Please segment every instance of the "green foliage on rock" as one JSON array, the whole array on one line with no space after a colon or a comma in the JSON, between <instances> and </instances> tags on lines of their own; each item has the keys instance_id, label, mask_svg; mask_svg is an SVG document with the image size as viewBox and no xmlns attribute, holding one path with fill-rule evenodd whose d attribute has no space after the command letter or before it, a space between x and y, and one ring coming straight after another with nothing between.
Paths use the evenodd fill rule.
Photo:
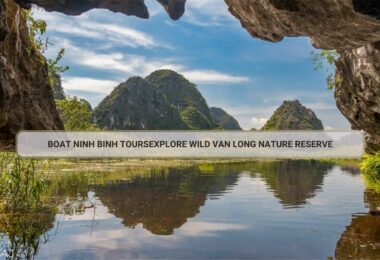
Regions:
<instances>
[{"instance_id":1,"label":"green foliage on rock","mask_svg":"<svg viewBox=\"0 0 380 260\"><path fill-rule=\"evenodd\" d=\"M185 124L186 124L189 129L193 130L210 129L214 127L214 125L201 113L193 106L188 106L190 107L187 107L181 111L181 118Z\"/></svg>"},{"instance_id":2,"label":"green foliage on rock","mask_svg":"<svg viewBox=\"0 0 380 260\"><path fill-rule=\"evenodd\" d=\"M35 19L33 16L32 10L23 10L23 14L26 19L29 31L29 39L32 45L32 48L39 51L43 54L48 48L48 43L49 45L48 39L44 37L45 32L46 34L47 28L47 23L43 20L39 19Z\"/></svg>"},{"instance_id":3,"label":"green foliage on rock","mask_svg":"<svg viewBox=\"0 0 380 260\"><path fill-rule=\"evenodd\" d=\"M334 89L337 85L341 83L342 79L340 75L336 73L336 69L335 65L337 60L338 60L339 56L338 52L334 50L322 50L318 52L313 51L312 54L312 62L313 62L315 66L315 70L322 70L325 66L326 68L327 78L326 78L328 89L330 90Z\"/></svg>"},{"instance_id":4,"label":"green foliage on rock","mask_svg":"<svg viewBox=\"0 0 380 260\"><path fill-rule=\"evenodd\" d=\"M380 193L380 152L379 152L374 155L366 155L364 156L360 165L361 170L363 174L365 182L367 187L374 190L379 193Z\"/></svg>"},{"instance_id":5,"label":"green foliage on rock","mask_svg":"<svg viewBox=\"0 0 380 260\"><path fill-rule=\"evenodd\" d=\"M58 100L56 100L56 105L60 112L66 130L96 130L97 128L93 122L93 118L92 111L90 104L86 100L75 97L69 98Z\"/></svg>"},{"instance_id":6,"label":"green foliage on rock","mask_svg":"<svg viewBox=\"0 0 380 260\"><path fill-rule=\"evenodd\" d=\"M323 125L321 121L317 117L313 111L305 107L297 100L293 101L285 101L274 113L261 130L323 130Z\"/></svg>"},{"instance_id":7,"label":"green foliage on rock","mask_svg":"<svg viewBox=\"0 0 380 260\"><path fill-rule=\"evenodd\" d=\"M57 84L57 75L60 75L70 69L69 68L68 66L63 66L59 65L59 63L63 57L65 52L65 48L61 48L58 53L56 57L52 59L48 59L47 62L48 66L49 82L51 86L55 86L53 85Z\"/></svg>"},{"instance_id":8,"label":"green foliage on rock","mask_svg":"<svg viewBox=\"0 0 380 260\"><path fill-rule=\"evenodd\" d=\"M29 37L31 45L30 52L39 52L40 54L44 54L52 43L49 42L49 38L44 36L47 30L47 23L43 20L34 18L32 10L23 10L22 15L26 18L29 31ZM70 67L59 65L59 63L63 57L65 52L65 48L60 48L55 58L47 59L47 60L41 56L41 63L48 66L48 78L50 86L55 86L57 78L56 75L59 75L67 71Z\"/></svg>"}]
</instances>

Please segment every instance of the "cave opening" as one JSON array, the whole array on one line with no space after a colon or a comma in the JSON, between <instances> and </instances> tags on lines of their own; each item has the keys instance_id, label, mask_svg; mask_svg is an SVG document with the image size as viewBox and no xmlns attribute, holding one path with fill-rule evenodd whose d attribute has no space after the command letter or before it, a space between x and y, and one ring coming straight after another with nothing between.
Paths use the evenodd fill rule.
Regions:
<instances>
[{"instance_id":1,"label":"cave opening","mask_svg":"<svg viewBox=\"0 0 380 260\"><path fill-rule=\"evenodd\" d=\"M353 0L353 6L355 11L363 14L371 16L377 19L380 19L380 1L378 0Z\"/></svg>"}]
</instances>

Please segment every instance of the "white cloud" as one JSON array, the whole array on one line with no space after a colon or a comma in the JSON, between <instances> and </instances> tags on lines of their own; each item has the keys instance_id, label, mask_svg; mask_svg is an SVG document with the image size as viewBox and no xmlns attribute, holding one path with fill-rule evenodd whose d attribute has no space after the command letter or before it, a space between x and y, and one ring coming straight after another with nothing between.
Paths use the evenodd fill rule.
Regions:
<instances>
[{"instance_id":1,"label":"white cloud","mask_svg":"<svg viewBox=\"0 0 380 260\"><path fill-rule=\"evenodd\" d=\"M201 26L222 26L226 25L226 21L230 23L233 19L233 16L229 13L228 8L225 2L221 0L190 0L192 1L187 1L186 6L186 11L184 17L182 18L184 21L194 25Z\"/></svg>"},{"instance_id":2,"label":"white cloud","mask_svg":"<svg viewBox=\"0 0 380 260\"><path fill-rule=\"evenodd\" d=\"M138 47L150 48L159 47L171 48L169 44L163 44L153 37L143 32L131 28L124 24L116 24L96 21L90 14L86 14L76 17L68 17L62 14L56 13L53 15L42 10L35 10L34 15L37 18L44 19L48 25L48 31L50 32L85 38L95 39L107 43L112 43L113 46L126 46L135 48Z\"/></svg>"},{"instance_id":3,"label":"white cloud","mask_svg":"<svg viewBox=\"0 0 380 260\"><path fill-rule=\"evenodd\" d=\"M163 69L170 69L184 75L189 80L197 84L224 84L228 83L232 84L246 82L252 79L248 77L238 76L212 70L192 69L178 63L174 60L169 58L157 59L136 55L129 55L117 52L102 53L78 47L68 40L66 39L55 39L55 41L60 42L61 46L67 49L66 59L72 64L77 64L114 73L119 72L120 76L117 80L124 80L129 76L135 76L135 75L144 77L156 70Z\"/></svg>"},{"instance_id":4,"label":"white cloud","mask_svg":"<svg viewBox=\"0 0 380 260\"><path fill-rule=\"evenodd\" d=\"M116 70L127 73L131 75L147 76L153 71L161 69L170 69L184 75L189 80L198 84L214 84L237 83L245 82L251 80L247 77L236 76L216 71L210 70L189 69L182 65L177 64L170 59L163 59L159 60L155 59L147 59L146 57L134 55L124 55L120 53L102 54L96 54L94 53L90 55L86 55L77 61L82 65L105 70Z\"/></svg>"},{"instance_id":5,"label":"white cloud","mask_svg":"<svg viewBox=\"0 0 380 260\"><path fill-rule=\"evenodd\" d=\"M247 77L235 76L215 71L209 70L192 70L188 71L180 71L183 75L191 81L195 82L199 84L208 84L227 83L238 83L245 82L250 80L251 79Z\"/></svg>"},{"instance_id":6,"label":"white cloud","mask_svg":"<svg viewBox=\"0 0 380 260\"><path fill-rule=\"evenodd\" d=\"M73 91L81 91L98 93L105 94L109 94L112 90L113 88L117 86L120 82L109 80L104 80L92 78L82 77L63 77L62 83L64 90Z\"/></svg>"},{"instance_id":7,"label":"white cloud","mask_svg":"<svg viewBox=\"0 0 380 260\"><path fill-rule=\"evenodd\" d=\"M252 120L252 127L259 130L260 129L263 127L268 120L269 119L263 118L259 118L253 117Z\"/></svg>"}]
</instances>

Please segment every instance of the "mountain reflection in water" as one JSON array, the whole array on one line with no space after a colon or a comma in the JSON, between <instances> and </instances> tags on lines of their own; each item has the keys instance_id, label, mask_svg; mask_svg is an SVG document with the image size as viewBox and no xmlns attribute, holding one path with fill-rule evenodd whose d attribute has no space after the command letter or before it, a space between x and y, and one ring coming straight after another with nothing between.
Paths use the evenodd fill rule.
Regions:
<instances>
[{"instance_id":1,"label":"mountain reflection in water","mask_svg":"<svg viewBox=\"0 0 380 260\"><path fill-rule=\"evenodd\" d=\"M124 258L253 258L325 258L335 255L337 259L356 258L376 258L380 249L380 221L379 217L380 195L364 188L358 170L352 167L348 169L328 163L310 160L304 161L290 161L284 160L226 164L202 164L190 167L131 172L103 173L63 173L50 180L45 196L48 200L39 214L26 214L22 215L2 214L0 218L0 237L3 249L3 257L20 258L72 259L77 258L105 259Z\"/></svg>"},{"instance_id":2,"label":"mountain reflection in water","mask_svg":"<svg viewBox=\"0 0 380 260\"><path fill-rule=\"evenodd\" d=\"M364 193L364 201L369 209L369 213L359 214L354 214L350 225L348 225L337 244L336 252L336 259L380 259L380 194L370 190L366 190Z\"/></svg>"},{"instance_id":3,"label":"mountain reflection in water","mask_svg":"<svg viewBox=\"0 0 380 260\"><path fill-rule=\"evenodd\" d=\"M122 223L126 226L132 228L141 223L144 228L157 235L169 235L173 233L174 229L179 228L190 218L196 216L199 212L200 207L204 205L208 196L218 196L222 194L232 186L236 184L238 177L238 173L226 174L220 173L213 175L202 176L197 169L193 169L190 173L186 175L186 171L179 171L171 170L167 173L161 173L155 174L154 179L137 177L131 181L97 187L94 189L100 201L117 217L123 219Z\"/></svg>"}]
</instances>

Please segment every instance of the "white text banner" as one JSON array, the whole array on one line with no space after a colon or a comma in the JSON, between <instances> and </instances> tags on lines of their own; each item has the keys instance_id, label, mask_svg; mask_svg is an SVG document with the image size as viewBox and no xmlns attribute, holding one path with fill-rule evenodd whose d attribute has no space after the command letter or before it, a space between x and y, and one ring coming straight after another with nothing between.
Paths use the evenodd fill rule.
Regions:
<instances>
[{"instance_id":1,"label":"white text banner","mask_svg":"<svg viewBox=\"0 0 380 260\"><path fill-rule=\"evenodd\" d=\"M17 137L17 151L20 156L34 158L360 158L363 153L363 134L358 131L228 131L122 131L88 132L40 131L21 131Z\"/></svg>"}]
</instances>

